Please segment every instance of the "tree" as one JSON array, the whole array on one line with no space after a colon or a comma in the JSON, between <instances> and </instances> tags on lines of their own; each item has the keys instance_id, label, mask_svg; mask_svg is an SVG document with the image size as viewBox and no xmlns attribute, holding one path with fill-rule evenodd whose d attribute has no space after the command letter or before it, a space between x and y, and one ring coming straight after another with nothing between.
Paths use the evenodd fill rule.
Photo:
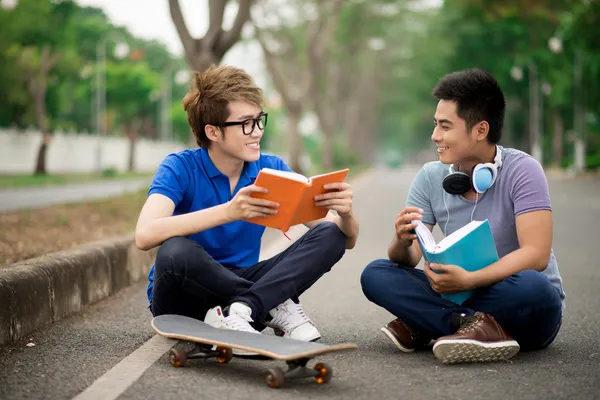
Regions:
<instances>
[{"instance_id":1,"label":"tree","mask_svg":"<svg viewBox=\"0 0 600 400\"><path fill-rule=\"evenodd\" d=\"M20 23L30 24L25 18L31 18L33 14L35 20L39 22L34 28L25 30L21 27L12 39L16 41L8 48L8 59L16 64L21 69L14 78L24 82L27 91L31 97L36 124L42 135L42 138L38 152L34 174L46 174L46 154L50 139L46 102L46 98L52 71L62 58L73 60L68 54L69 34L69 26L77 6L71 1L66 1L58 3L44 2L37 2L33 0L26 0L19 3L13 12L15 19L10 21L13 27L18 27ZM61 25L64 29L58 30L49 28L52 22Z\"/></svg>"},{"instance_id":2,"label":"tree","mask_svg":"<svg viewBox=\"0 0 600 400\"><path fill-rule=\"evenodd\" d=\"M38 128L42 134L42 140L38 152L34 174L46 174L46 152L51 140L50 132L48 128L46 106L46 97L50 72L58 62L60 57L59 53L51 53L50 45L46 44L41 51L34 47L29 47L22 49L17 48L14 50L21 53L16 58L18 64L23 70L26 77L27 84L27 88L33 100L35 117Z\"/></svg>"},{"instance_id":3,"label":"tree","mask_svg":"<svg viewBox=\"0 0 600 400\"><path fill-rule=\"evenodd\" d=\"M315 57L322 58L324 49L331 38L331 32L342 2L336 0L327 24L323 24L319 17L312 20L302 11L306 6L306 2L298 1L287 2L262 0L261 5L261 14L252 20L256 39L260 43L271 79L285 106L287 119L286 132L290 165L293 170L301 172L300 158L303 152L303 147L299 129L299 124L305 110L310 108L315 99L316 76L307 64L309 57L308 53L314 48L317 53ZM288 10L295 11L291 20L272 10L282 10L286 5ZM264 24L263 21L276 19L270 24Z\"/></svg>"},{"instance_id":4,"label":"tree","mask_svg":"<svg viewBox=\"0 0 600 400\"><path fill-rule=\"evenodd\" d=\"M150 70L146 62L137 62L130 64L109 64L107 70L107 83L108 103L111 109L117 117L115 125L119 126L130 142L128 170L133 172L135 164L135 151L137 140L141 130L148 131L152 124L152 118L156 109L156 103L152 98L152 94L160 84L160 76L155 72Z\"/></svg>"},{"instance_id":5,"label":"tree","mask_svg":"<svg viewBox=\"0 0 600 400\"><path fill-rule=\"evenodd\" d=\"M214 64L218 64L226 53L239 39L244 25L250 17L250 9L252 0L239 0L239 7L235 20L231 29L226 31L222 27L226 5L231 2L228 0L209 0L209 26L208 31L204 37L196 39L192 37L187 27L180 7L179 0L169 0L170 13L182 43L186 57L191 68L197 71L202 71Z\"/></svg>"}]
</instances>

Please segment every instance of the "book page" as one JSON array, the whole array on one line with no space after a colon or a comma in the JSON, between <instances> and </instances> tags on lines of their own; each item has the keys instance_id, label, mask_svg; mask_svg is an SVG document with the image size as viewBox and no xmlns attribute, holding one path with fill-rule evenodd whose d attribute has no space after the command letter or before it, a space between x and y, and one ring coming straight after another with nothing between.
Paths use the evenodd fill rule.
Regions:
<instances>
[{"instance_id":1,"label":"book page","mask_svg":"<svg viewBox=\"0 0 600 400\"><path fill-rule=\"evenodd\" d=\"M415 228L415 232L425 248L430 252L434 252L434 248L436 247L436 243L432 233L423 222L419 220L415 220L411 223L417 223L417 227Z\"/></svg>"},{"instance_id":2,"label":"book page","mask_svg":"<svg viewBox=\"0 0 600 400\"><path fill-rule=\"evenodd\" d=\"M478 227L486 221L473 221L468 224L457 230L451 234L440 241L437 246L437 251L442 251L452 246Z\"/></svg>"},{"instance_id":3,"label":"book page","mask_svg":"<svg viewBox=\"0 0 600 400\"><path fill-rule=\"evenodd\" d=\"M279 176L293 180L305 183L306 183L310 182L308 178L298 173L294 172L285 171L277 170L269 168L262 168L261 171L269 174Z\"/></svg>"}]
</instances>

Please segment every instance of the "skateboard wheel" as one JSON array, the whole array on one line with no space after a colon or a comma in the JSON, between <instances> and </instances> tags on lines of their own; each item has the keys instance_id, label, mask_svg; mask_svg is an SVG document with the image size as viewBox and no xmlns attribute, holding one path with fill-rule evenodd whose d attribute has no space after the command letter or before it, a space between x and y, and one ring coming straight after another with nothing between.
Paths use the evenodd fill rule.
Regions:
<instances>
[{"instance_id":1,"label":"skateboard wheel","mask_svg":"<svg viewBox=\"0 0 600 400\"><path fill-rule=\"evenodd\" d=\"M318 373L318 375L314 379L318 382L316 383L322 384L326 383L330 381L333 375L333 371L330 365L329 365L325 363L317 363L314 367L314 368Z\"/></svg>"},{"instance_id":2,"label":"skateboard wheel","mask_svg":"<svg viewBox=\"0 0 600 400\"><path fill-rule=\"evenodd\" d=\"M265 372L264 378L267 385L272 388L277 388L283 385L284 381L285 374L283 370L278 367L273 368L269 369Z\"/></svg>"},{"instance_id":3,"label":"skateboard wheel","mask_svg":"<svg viewBox=\"0 0 600 400\"><path fill-rule=\"evenodd\" d=\"M182 349L178 348L172 348L169 353L169 359L171 363L174 367L183 367L186 361L186 354Z\"/></svg>"},{"instance_id":4,"label":"skateboard wheel","mask_svg":"<svg viewBox=\"0 0 600 400\"><path fill-rule=\"evenodd\" d=\"M217 350L218 354L217 358L217 362L220 364L228 363L232 359L233 355L232 350L231 348L218 347Z\"/></svg>"}]
</instances>

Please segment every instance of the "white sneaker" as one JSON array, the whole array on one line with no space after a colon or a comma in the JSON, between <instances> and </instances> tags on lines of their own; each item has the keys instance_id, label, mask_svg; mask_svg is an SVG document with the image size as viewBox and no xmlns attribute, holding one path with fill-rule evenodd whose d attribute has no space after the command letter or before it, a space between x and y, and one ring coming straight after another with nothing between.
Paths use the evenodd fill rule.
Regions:
<instances>
[{"instance_id":1,"label":"white sneaker","mask_svg":"<svg viewBox=\"0 0 600 400\"><path fill-rule=\"evenodd\" d=\"M264 324L274 329L277 335L298 340L307 341L316 341L322 337L316 327L305 313L301 304L296 304L290 298L283 303L271 310L269 313L272 319Z\"/></svg>"},{"instance_id":2,"label":"white sneaker","mask_svg":"<svg viewBox=\"0 0 600 400\"><path fill-rule=\"evenodd\" d=\"M251 317L251 308L242 303L237 302L231 304L228 311L228 315L226 318L223 311L220 306L210 309L206 314L204 322L214 327L224 329L228 329L252 333L261 334L249 324L254 321ZM232 349L234 355L254 356L258 354L236 349Z\"/></svg>"}]
</instances>

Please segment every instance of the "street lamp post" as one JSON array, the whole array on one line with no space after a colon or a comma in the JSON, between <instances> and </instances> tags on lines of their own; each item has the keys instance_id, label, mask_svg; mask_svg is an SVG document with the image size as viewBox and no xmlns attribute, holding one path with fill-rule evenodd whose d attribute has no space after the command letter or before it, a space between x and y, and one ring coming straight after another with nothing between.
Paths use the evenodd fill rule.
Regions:
<instances>
[{"instance_id":1,"label":"street lamp post","mask_svg":"<svg viewBox=\"0 0 600 400\"><path fill-rule=\"evenodd\" d=\"M98 172L102 172L102 137L106 135L107 131L106 116L106 77L107 73L106 68L106 59L108 40L113 36L101 39L97 44L96 49L96 73L95 78L96 82L95 105L96 110L95 114L96 122L95 120L96 132L99 138L98 142L96 158L96 168ZM129 48L127 44L123 42L118 42L114 52L116 58L123 59L129 52Z\"/></svg>"},{"instance_id":2,"label":"street lamp post","mask_svg":"<svg viewBox=\"0 0 600 400\"><path fill-rule=\"evenodd\" d=\"M582 55L580 49L575 49L575 53L573 63L573 85L574 91L573 106L573 118L574 116L573 128L575 132L574 146L575 172L582 172L586 167L586 163L585 156L586 152L585 133L585 104L583 100L582 69ZM555 54L561 53L563 49L562 40L558 37L554 36L548 40L548 48Z\"/></svg>"},{"instance_id":3,"label":"street lamp post","mask_svg":"<svg viewBox=\"0 0 600 400\"><path fill-rule=\"evenodd\" d=\"M160 95L159 115L160 117L160 138L163 140L172 140L173 123L171 105L172 107L172 82L173 78L178 85L181 85L190 80L190 73L186 70L178 70L173 77L173 66L171 65L165 67L162 74L162 81Z\"/></svg>"},{"instance_id":4,"label":"street lamp post","mask_svg":"<svg viewBox=\"0 0 600 400\"><path fill-rule=\"evenodd\" d=\"M527 66L528 70L529 96L529 126L530 138L531 154L541 165L543 162L543 153L541 141L541 108L539 91L540 93L540 86L538 82L537 68L534 62L530 61ZM524 76L522 68L519 66L513 66L510 73L512 78L517 81L521 81Z\"/></svg>"},{"instance_id":5,"label":"street lamp post","mask_svg":"<svg viewBox=\"0 0 600 400\"><path fill-rule=\"evenodd\" d=\"M541 108L537 69L534 63L530 62L528 65L529 71L529 81L530 103L530 120L531 146L532 156L541 164L543 164L543 155L541 141L541 112L540 108Z\"/></svg>"}]
</instances>

